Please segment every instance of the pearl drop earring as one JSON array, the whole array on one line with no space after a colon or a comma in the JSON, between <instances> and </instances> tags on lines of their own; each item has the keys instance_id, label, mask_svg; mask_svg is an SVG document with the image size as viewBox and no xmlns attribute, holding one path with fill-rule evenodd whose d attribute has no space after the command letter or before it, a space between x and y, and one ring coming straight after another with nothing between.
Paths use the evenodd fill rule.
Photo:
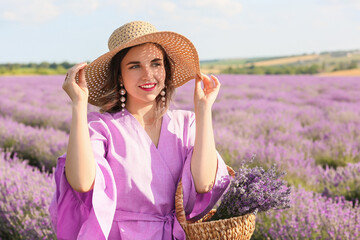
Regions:
<instances>
[{"instance_id":1,"label":"pearl drop earring","mask_svg":"<svg viewBox=\"0 0 360 240\"><path fill-rule=\"evenodd\" d=\"M124 116L125 107L125 103L126 99L124 95L126 94L126 91L124 87L123 88L123 84L120 84L121 89L120 89L119 93L120 91L121 98L120 96L121 107L121 111L122 111L121 115Z\"/></svg>"},{"instance_id":2,"label":"pearl drop earring","mask_svg":"<svg viewBox=\"0 0 360 240\"><path fill-rule=\"evenodd\" d=\"M165 88L161 91L160 95L163 97L161 97L162 105L162 110L166 109L165 108L166 102L165 94L166 96Z\"/></svg>"}]
</instances>

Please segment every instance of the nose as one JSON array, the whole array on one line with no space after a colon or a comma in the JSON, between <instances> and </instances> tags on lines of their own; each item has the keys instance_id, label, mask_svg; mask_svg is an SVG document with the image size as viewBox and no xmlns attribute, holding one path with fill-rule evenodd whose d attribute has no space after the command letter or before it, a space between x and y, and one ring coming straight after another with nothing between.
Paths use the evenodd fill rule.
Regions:
<instances>
[{"instance_id":1,"label":"nose","mask_svg":"<svg viewBox=\"0 0 360 240\"><path fill-rule=\"evenodd\" d=\"M143 74L143 79L146 80L151 80L153 74L151 68L148 66L147 66L143 68L143 72L142 76Z\"/></svg>"}]
</instances>

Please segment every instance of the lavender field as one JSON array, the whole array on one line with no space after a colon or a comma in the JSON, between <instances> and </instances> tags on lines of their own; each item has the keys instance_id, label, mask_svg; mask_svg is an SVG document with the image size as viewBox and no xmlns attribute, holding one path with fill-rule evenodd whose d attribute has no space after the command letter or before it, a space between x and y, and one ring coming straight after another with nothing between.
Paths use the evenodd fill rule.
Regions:
<instances>
[{"instance_id":1,"label":"lavender field","mask_svg":"<svg viewBox=\"0 0 360 240\"><path fill-rule=\"evenodd\" d=\"M220 94L213 108L214 128L217 146L220 153L229 165L236 169L243 160L248 160L256 153L255 161L251 164L268 168L274 163L283 171L287 173L286 180L292 187L291 208L286 210L276 210L257 215L257 225L252 239L360 239L360 77L273 76L219 75L222 84ZM65 152L71 117L71 109L70 102L61 87L64 76L39 76L35 77L0 77L0 239L55 239L51 226L47 210L54 186L50 172L55 165L57 157ZM192 110L193 81L178 89L172 108ZM88 111L96 111L96 108L90 106Z\"/></svg>"}]
</instances>

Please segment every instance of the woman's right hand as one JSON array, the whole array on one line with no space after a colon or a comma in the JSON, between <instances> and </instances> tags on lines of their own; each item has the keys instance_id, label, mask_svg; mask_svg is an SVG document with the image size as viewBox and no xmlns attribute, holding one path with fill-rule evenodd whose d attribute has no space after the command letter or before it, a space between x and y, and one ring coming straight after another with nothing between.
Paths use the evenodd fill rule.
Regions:
<instances>
[{"instance_id":1,"label":"woman's right hand","mask_svg":"<svg viewBox=\"0 0 360 240\"><path fill-rule=\"evenodd\" d=\"M87 104L89 93L86 83L84 68L88 65L85 61L84 63L80 63L75 65L71 68L68 71L64 82L62 86L64 90L68 95L72 101L73 104L85 103ZM78 83L76 83L76 81L75 77L78 72L79 74Z\"/></svg>"}]
</instances>

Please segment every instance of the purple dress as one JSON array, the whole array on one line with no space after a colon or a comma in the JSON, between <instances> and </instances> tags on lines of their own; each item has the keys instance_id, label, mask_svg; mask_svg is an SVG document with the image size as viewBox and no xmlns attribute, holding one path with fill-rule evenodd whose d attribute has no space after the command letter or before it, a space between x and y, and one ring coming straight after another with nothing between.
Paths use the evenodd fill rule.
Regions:
<instances>
[{"instance_id":1,"label":"purple dress","mask_svg":"<svg viewBox=\"0 0 360 240\"><path fill-rule=\"evenodd\" d=\"M163 117L158 147L154 145L146 132L140 124L126 109L124 117L119 113L88 113L88 123L93 151L96 162L96 176L93 190L85 193L79 193L72 189L66 179L64 170L66 155L59 157L55 173L56 190L49 209L53 226L59 239L115 239L130 240L162 239L166 240L175 239L184 240L186 236L175 216L174 201L177 183L182 178L184 197L184 206L187 219L195 220L199 219L209 211L219 199L225 190L227 186L217 181L223 176L228 174L226 165L218 153L218 165L215 183L211 191L201 194L196 192L190 168L191 159L195 137L195 116L193 112L178 110L168 111Z\"/></svg>"}]
</instances>

